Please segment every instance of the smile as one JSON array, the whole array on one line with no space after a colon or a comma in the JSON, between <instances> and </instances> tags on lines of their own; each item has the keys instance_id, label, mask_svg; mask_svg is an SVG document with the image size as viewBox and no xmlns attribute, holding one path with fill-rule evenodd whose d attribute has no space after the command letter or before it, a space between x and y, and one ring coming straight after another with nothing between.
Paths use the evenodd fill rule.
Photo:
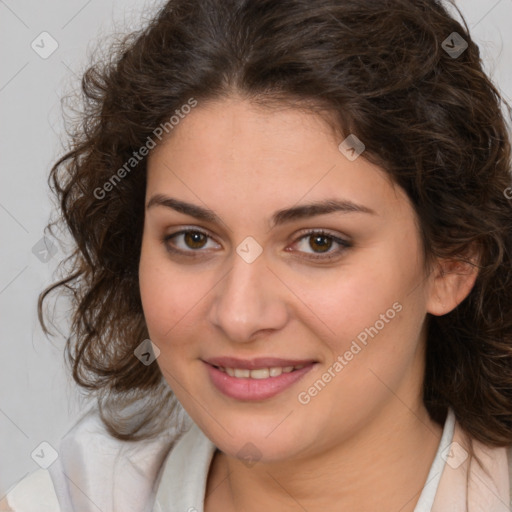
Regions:
<instances>
[{"instance_id":1,"label":"smile","mask_svg":"<svg viewBox=\"0 0 512 512\"><path fill-rule=\"evenodd\" d=\"M237 368L230 368L216 367L216 368L232 377L239 378L264 379L277 377L284 373L290 373L296 370L302 369L305 365L299 365L297 366L276 367L253 369L253 370Z\"/></svg>"},{"instance_id":2,"label":"smile","mask_svg":"<svg viewBox=\"0 0 512 512\"><path fill-rule=\"evenodd\" d=\"M211 383L214 389L231 398L242 401L260 401L272 398L290 388L316 366L317 362L310 362L303 364L283 366L254 367L250 369L225 366L219 366L204 362Z\"/></svg>"}]
</instances>

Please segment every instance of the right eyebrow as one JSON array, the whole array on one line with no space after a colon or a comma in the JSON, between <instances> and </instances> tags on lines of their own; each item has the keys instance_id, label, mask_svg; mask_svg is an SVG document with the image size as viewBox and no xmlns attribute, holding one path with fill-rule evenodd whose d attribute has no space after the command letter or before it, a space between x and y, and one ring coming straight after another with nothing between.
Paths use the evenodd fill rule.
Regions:
<instances>
[{"instance_id":1,"label":"right eyebrow","mask_svg":"<svg viewBox=\"0 0 512 512\"><path fill-rule=\"evenodd\" d=\"M146 209L156 206L163 206L184 214L191 216L203 221L214 223L220 223L220 217L212 210L205 208L160 194L156 194L149 200L146 206Z\"/></svg>"}]
</instances>

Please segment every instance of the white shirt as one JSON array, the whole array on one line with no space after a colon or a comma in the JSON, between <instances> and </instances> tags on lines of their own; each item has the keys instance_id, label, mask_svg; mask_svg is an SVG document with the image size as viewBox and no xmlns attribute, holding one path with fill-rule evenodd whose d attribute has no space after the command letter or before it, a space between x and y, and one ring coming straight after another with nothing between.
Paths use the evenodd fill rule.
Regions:
<instances>
[{"instance_id":1,"label":"white shirt","mask_svg":"<svg viewBox=\"0 0 512 512\"><path fill-rule=\"evenodd\" d=\"M170 432L153 441L127 442L116 440L107 434L97 414L92 411L85 415L61 442L58 459L47 469L38 469L26 477L7 494L8 505L17 512L203 512L208 472L216 447L191 420L189 429L175 442L178 431ZM447 416L438 448L424 487L414 512L431 512L432 507L453 439L455 420L454 413L450 410Z\"/></svg>"}]
</instances>

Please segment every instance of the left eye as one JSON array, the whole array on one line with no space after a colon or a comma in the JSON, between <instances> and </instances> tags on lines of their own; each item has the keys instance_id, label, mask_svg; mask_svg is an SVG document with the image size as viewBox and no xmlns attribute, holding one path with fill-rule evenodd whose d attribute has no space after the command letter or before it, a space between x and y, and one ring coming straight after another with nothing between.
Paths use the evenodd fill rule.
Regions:
<instances>
[{"instance_id":1,"label":"left eye","mask_svg":"<svg viewBox=\"0 0 512 512\"><path fill-rule=\"evenodd\" d=\"M299 245L299 251L310 255L306 258L315 259L330 259L352 246L348 241L321 230L307 232L295 240L292 245ZM183 230L164 237L163 241L169 251L175 253L179 253L191 256L197 256L193 252L201 252L200 250L208 247L208 242L214 240L207 233L197 230ZM331 250L335 245L339 246L337 250ZM174 240L182 241L181 243L171 242ZM312 252L308 252L307 249L312 249ZM218 244L213 244L218 247Z\"/></svg>"},{"instance_id":2,"label":"left eye","mask_svg":"<svg viewBox=\"0 0 512 512\"><path fill-rule=\"evenodd\" d=\"M345 250L352 246L348 241L335 236L327 232L321 230L319 231L310 231L304 234L293 243L299 246L300 251L311 255L307 258L316 259L331 259L341 254ZM338 250L330 250L337 244ZM313 252L307 252L309 248L313 249Z\"/></svg>"}]
</instances>

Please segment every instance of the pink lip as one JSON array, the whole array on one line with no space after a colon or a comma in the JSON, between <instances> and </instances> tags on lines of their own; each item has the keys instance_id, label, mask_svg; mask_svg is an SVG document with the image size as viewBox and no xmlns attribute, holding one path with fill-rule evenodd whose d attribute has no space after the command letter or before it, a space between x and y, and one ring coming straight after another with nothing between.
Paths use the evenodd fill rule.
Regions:
<instances>
[{"instance_id":1,"label":"pink lip","mask_svg":"<svg viewBox=\"0 0 512 512\"><path fill-rule=\"evenodd\" d=\"M250 362L252 368L247 368L248 361L245 361L245 366L240 366L240 361L236 364L226 364L226 360L222 357L224 364L218 364L218 366L235 368L250 369L277 366L293 366L301 364L307 364L303 368L287 373L282 373L280 376L263 379L241 378L231 377L227 373L223 372L211 364L205 362L210 378L214 386L225 395L238 400L255 401L268 399L280 393L291 386L312 369L315 363L311 361L306 361L302 363L288 364L290 361L272 359L272 364L261 364L260 360L254 360ZM276 364L276 361L284 361L285 364L281 363ZM270 359L263 359L263 361L269 361Z\"/></svg>"}]
</instances>

